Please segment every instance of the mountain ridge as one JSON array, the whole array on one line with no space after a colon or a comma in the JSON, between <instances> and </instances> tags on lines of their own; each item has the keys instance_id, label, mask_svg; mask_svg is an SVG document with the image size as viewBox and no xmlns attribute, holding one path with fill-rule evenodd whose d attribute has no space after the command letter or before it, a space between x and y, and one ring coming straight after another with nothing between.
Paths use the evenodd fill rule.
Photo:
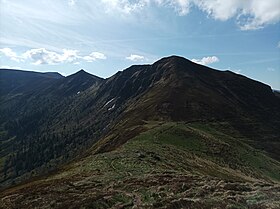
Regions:
<instances>
[{"instance_id":1,"label":"mountain ridge","mask_svg":"<svg viewBox=\"0 0 280 209\"><path fill-rule=\"evenodd\" d=\"M40 175L46 175L55 169L59 169L54 175L65 175L67 179L60 179L60 183L74 179L68 169L78 172L77 164L92 167L90 158L105 165L107 157L113 165L115 161L122 168L122 159L126 159L131 165L142 164L136 170L143 174L134 178L147 178L151 170L145 171L146 166L159 165L157 172L174 172L167 164L172 164L181 175L186 175L180 168L190 169L192 175L197 172L201 175L225 180L224 175L233 181L237 179L244 181L254 179L251 181L279 182L280 177L277 173L280 167L278 154L280 150L279 132L280 126L279 117L280 100L268 85L231 72L217 70L197 64L179 56L171 56L160 60L150 65L134 65L105 79L90 74L82 70L69 76L57 79L53 79L30 91L23 88L3 94L0 103L0 131L1 147L0 156L1 162L0 180L2 189ZM185 167L176 161L177 152L191 159L195 158L209 169L199 169L197 162L182 159L189 167ZM115 166L108 168L109 175L118 175ZM133 172L130 167L126 167L125 178L133 178L129 173ZM104 168L97 165L97 169L106 176ZM9 82L0 82L0 86L5 85L10 89ZM240 172L237 176L229 173L236 169ZM98 175L98 171L94 169L94 175ZM79 176L77 182L84 181ZM47 182L53 181L45 176ZM109 176L110 182L115 180ZM84 170L78 166L83 174ZM171 160L167 158L174 155ZM31 186L33 192L37 191ZM150 150L150 145L155 150ZM52 188L52 184L46 188Z\"/></svg>"}]
</instances>

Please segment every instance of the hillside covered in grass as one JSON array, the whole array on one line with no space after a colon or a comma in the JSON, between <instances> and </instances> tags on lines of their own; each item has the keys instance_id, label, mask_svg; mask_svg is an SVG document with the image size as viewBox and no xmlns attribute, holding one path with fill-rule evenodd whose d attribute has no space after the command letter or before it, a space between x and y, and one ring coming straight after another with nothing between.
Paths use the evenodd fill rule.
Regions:
<instances>
[{"instance_id":1,"label":"hillside covered in grass","mask_svg":"<svg viewBox=\"0 0 280 209\"><path fill-rule=\"evenodd\" d=\"M27 208L127 208L247 208L278 208L280 201L280 172L280 163L266 155L266 153L255 149L243 142L245 138L227 123L161 123L154 121L146 121L143 128L146 130L115 150L107 153L93 154L97 151L93 147L90 155L63 168L57 173L26 184L11 188L1 194L1 202L2 208L12 208L16 207Z\"/></svg>"}]
</instances>

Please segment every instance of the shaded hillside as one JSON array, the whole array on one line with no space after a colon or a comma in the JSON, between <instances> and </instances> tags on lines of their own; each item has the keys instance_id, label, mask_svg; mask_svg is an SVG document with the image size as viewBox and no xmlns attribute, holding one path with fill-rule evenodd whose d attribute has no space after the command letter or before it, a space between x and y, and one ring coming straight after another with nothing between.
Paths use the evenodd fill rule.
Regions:
<instances>
[{"instance_id":1,"label":"shaded hillside","mask_svg":"<svg viewBox=\"0 0 280 209\"><path fill-rule=\"evenodd\" d=\"M49 170L55 167L58 162L64 162L68 159L69 151L74 152L74 148L70 148L67 146L73 146L72 142L65 142L68 138L73 137L77 141L76 132L75 127L71 126L71 130L67 129L65 125L61 126L57 125L57 117L79 97L79 94L90 87L95 88L104 80L89 74L82 70L77 73L70 76L57 78L53 73L42 73L8 70L0 70L1 80L1 89L12 89L9 91L3 91L0 103L0 132L1 144L0 159L2 179L8 178L10 182L14 177L29 173L34 169L44 166L40 172ZM77 112L74 114L67 116L67 119L77 123L79 116ZM51 166L46 167L46 163L55 158L58 158ZM62 128L68 137L59 133ZM81 139L83 144L87 142Z\"/></svg>"},{"instance_id":2,"label":"shaded hillside","mask_svg":"<svg viewBox=\"0 0 280 209\"><path fill-rule=\"evenodd\" d=\"M52 94L61 97L66 97L81 93L82 92L91 87L99 85L103 80L103 79L88 73L83 70L78 71L78 72L66 77L63 79L57 82L45 89L43 93L46 94Z\"/></svg>"},{"instance_id":3,"label":"shaded hillside","mask_svg":"<svg viewBox=\"0 0 280 209\"><path fill-rule=\"evenodd\" d=\"M4 97L8 95L13 95L27 93L35 91L46 86L49 86L51 82L57 79L63 78L63 76L58 73L41 73L29 71L14 70L6 69L0 69L0 87L1 85L0 93L0 97Z\"/></svg>"},{"instance_id":4,"label":"shaded hillside","mask_svg":"<svg viewBox=\"0 0 280 209\"><path fill-rule=\"evenodd\" d=\"M0 154L2 166L1 179L3 186L9 185L13 182L17 183L32 176L47 172L68 161L86 154L87 150L93 145L92 152L97 153L114 150L129 140L145 130L144 121L177 122L224 122L230 125L234 131L240 135L244 143L254 149L264 151L267 158L271 157L279 161L280 144L279 139L279 118L280 100L273 93L269 86L234 73L227 71L218 71L192 62L184 58L173 56L158 61L151 65L133 66L104 80L81 71L68 77L52 81L51 85L47 85L25 96L15 97L10 97L1 103L1 148ZM231 161L230 157L224 161Z\"/></svg>"}]
</instances>

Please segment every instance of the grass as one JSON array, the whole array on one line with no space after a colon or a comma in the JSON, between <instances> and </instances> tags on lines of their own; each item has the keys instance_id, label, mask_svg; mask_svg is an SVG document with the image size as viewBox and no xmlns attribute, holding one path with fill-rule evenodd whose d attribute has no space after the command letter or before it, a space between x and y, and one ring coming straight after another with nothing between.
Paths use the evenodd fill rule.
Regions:
<instances>
[{"instance_id":1,"label":"grass","mask_svg":"<svg viewBox=\"0 0 280 209\"><path fill-rule=\"evenodd\" d=\"M279 162L268 157L262 152L251 147L243 142L244 138L237 135L236 138L221 131L217 131L215 128L218 124L198 124L168 123L141 134L126 144L124 148L129 149L135 147L139 147L144 146L151 147L159 153L165 154L164 145L172 145L173 152L178 152L177 149L183 150L196 156L218 164L218 165L240 170L247 175L257 178L262 178L279 181L280 180L280 176L279 172L280 166ZM224 130L220 125L220 129L228 133L228 125ZM166 153L167 157L171 157L174 153ZM174 160L176 163L176 159L171 159Z\"/></svg>"},{"instance_id":2,"label":"grass","mask_svg":"<svg viewBox=\"0 0 280 209\"><path fill-rule=\"evenodd\" d=\"M94 155L90 155L77 162L67 166L59 173L26 186L19 189L15 188L7 191L5 195L12 194L9 205L16 201L28 205L31 196L39 193L42 199L31 202L37 207L42 207L44 202L56 201L52 204L68 207L75 207L74 199L86 208L104 208L108 207L125 208L137 207L156 208L167 206L171 208L181 207L186 208L205 208L209 207L224 208L247 208L247 205L263 207L268 204L272 205L278 203L280 197L276 191L279 179L278 175L280 170L279 162L273 160L260 151L258 151L244 143L244 138L237 133L233 136L234 130L230 129L228 124L176 123L172 122L163 124L153 121L152 123L146 122L145 126L149 129L130 140L122 146L113 151ZM2 204L6 204L5 200Z\"/></svg>"}]
</instances>

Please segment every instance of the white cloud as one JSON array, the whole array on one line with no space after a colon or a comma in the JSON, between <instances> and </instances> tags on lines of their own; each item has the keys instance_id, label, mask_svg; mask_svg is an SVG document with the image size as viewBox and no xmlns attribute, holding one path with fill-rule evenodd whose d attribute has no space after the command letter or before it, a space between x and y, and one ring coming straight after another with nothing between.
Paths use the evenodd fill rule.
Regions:
<instances>
[{"instance_id":1,"label":"white cloud","mask_svg":"<svg viewBox=\"0 0 280 209\"><path fill-rule=\"evenodd\" d=\"M180 15L187 15L192 5L196 5L199 9L207 13L211 17L218 20L225 21L231 18L236 18L238 24L241 30L253 30L257 29L262 28L268 24L272 24L280 21L280 0L218 0L154 0L161 5L168 4L175 8L176 12L178 10Z\"/></svg>"},{"instance_id":2,"label":"white cloud","mask_svg":"<svg viewBox=\"0 0 280 209\"><path fill-rule=\"evenodd\" d=\"M78 55L78 50L73 50L63 49L61 54L54 51L50 51L44 48L37 48L28 50L20 55L17 55L12 49L8 48L2 48L0 50L4 55L12 60L19 62L20 61L25 61L29 59L32 60L32 64L36 65L47 64L53 65L51 64L68 63L79 64L78 60L84 60L88 62L90 62L94 61L98 59L106 59L106 57L103 53L97 52L93 52L90 54L86 56L82 56Z\"/></svg>"},{"instance_id":3,"label":"white cloud","mask_svg":"<svg viewBox=\"0 0 280 209\"><path fill-rule=\"evenodd\" d=\"M188 14L191 6L191 0L154 0L154 1L158 6L171 7L181 16Z\"/></svg>"},{"instance_id":4,"label":"white cloud","mask_svg":"<svg viewBox=\"0 0 280 209\"><path fill-rule=\"evenodd\" d=\"M97 52L93 52L87 56L85 56L82 58L88 62L92 62L98 59L107 59L107 58L103 53Z\"/></svg>"},{"instance_id":5,"label":"white cloud","mask_svg":"<svg viewBox=\"0 0 280 209\"><path fill-rule=\"evenodd\" d=\"M210 56L212 57L204 57L201 59L192 59L191 61L196 63L199 64L204 65L208 65L212 63L219 62L219 58L215 56Z\"/></svg>"},{"instance_id":6,"label":"white cloud","mask_svg":"<svg viewBox=\"0 0 280 209\"><path fill-rule=\"evenodd\" d=\"M150 0L138 0L134 1L126 0L102 0L102 2L106 7L106 12L117 11L118 11L125 14L129 14L133 12L138 11L145 7L146 6L150 3Z\"/></svg>"},{"instance_id":7,"label":"white cloud","mask_svg":"<svg viewBox=\"0 0 280 209\"><path fill-rule=\"evenodd\" d=\"M4 54L5 56L10 58L10 59L14 61L19 62L21 61L21 57L19 56L14 52L13 51L12 49L8 48L2 48L1 50L0 48L0 52Z\"/></svg>"},{"instance_id":8,"label":"white cloud","mask_svg":"<svg viewBox=\"0 0 280 209\"><path fill-rule=\"evenodd\" d=\"M69 50L63 49L63 53L61 54L57 53L53 51L49 51L44 48L39 48L37 49L32 49L25 52L22 56L23 57L26 59L28 58L32 60L34 65L47 64L56 64L66 62L72 62L78 58L80 57L77 55L78 51L76 50Z\"/></svg>"},{"instance_id":9,"label":"white cloud","mask_svg":"<svg viewBox=\"0 0 280 209\"><path fill-rule=\"evenodd\" d=\"M180 14L178 15L185 15L189 13L190 5L190 1L188 0L176 0L174 1L175 0L171 1L173 2L175 10Z\"/></svg>"},{"instance_id":10,"label":"white cloud","mask_svg":"<svg viewBox=\"0 0 280 209\"><path fill-rule=\"evenodd\" d=\"M138 12L148 6L156 5L162 7L170 7L174 9L179 15L187 15L189 12L192 6L196 6L199 9L207 13L211 17L217 20L225 21L235 17L237 23L241 30L253 30L262 28L269 24L272 24L280 21L280 1L278 0L210 0L136 0L132 1L128 0L102 0L102 2L105 6L107 12L110 11L118 11L127 14L134 12Z\"/></svg>"},{"instance_id":11,"label":"white cloud","mask_svg":"<svg viewBox=\"0 0 280 209\"><path fill-rule=\"evenodd\" d=\"M126 14L130 14L134 12L138 12L148 6L151 6L153 2L156 6L166 7L170 7L174 9L179 15L186 15L189 11L191 3L192 0L137 0L133 1L129 0L102 0L102 2L105 6L107 12L112 12L117 11Z\"/></svg>"},{"instance_id":12,"label":"white cloud","mask_svg":"<svg viewBox=\"0 0 280 209\"><path fill-rule=\"evenodd\" d=\"M144 60L144 56L133 54L129 55L131 56L126 57L127 60L136 61L140 61Z\"/></svg>"},{"instance_id":13,"label":"white cloud","mask_svg":"<svg viewBox=\"0 0 280 209\"><path fill-rule=\"evenodd\" d=\"M272 24L278 22L280 19L280 0L245 0L247 1L241 0L226 0L228 1L220 0L193 0L194 3L202 10L208 13L209 16L214 18L220 20L224 21L235 17L239 26L243 30L253 30L261 28L268 24Z\"/></svg>"}]
</instances>

